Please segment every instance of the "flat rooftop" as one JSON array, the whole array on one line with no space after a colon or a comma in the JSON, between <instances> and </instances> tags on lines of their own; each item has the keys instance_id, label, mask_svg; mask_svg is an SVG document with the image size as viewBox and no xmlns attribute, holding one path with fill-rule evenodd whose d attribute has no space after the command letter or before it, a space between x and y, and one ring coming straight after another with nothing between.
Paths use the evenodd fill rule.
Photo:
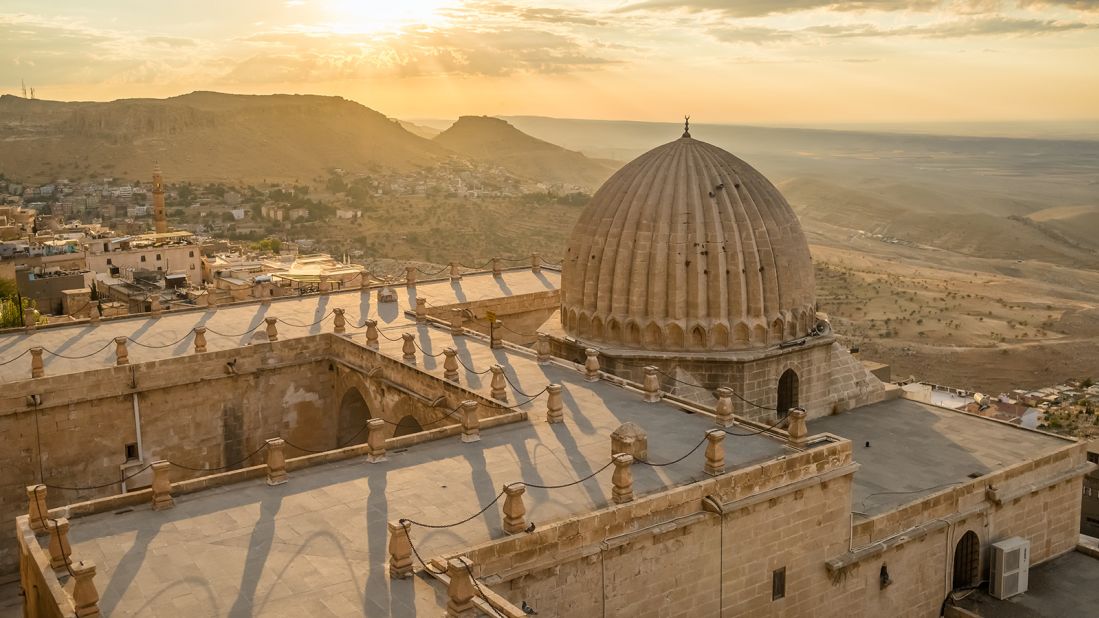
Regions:
<instances>
[{"instance_id":1,"label":"flat rooftop","mask_svg":"<svg viewBox=\"0 0 1099 618\"><path fill-rule=\"evenodd\" d=\"M349 328L370 317L378 320L380 328L410 324L403 312L414 307L417 293L427 299L430 304L442 305L554 290L560 286L559 271L543 268L539 274L527 269L505 270L499 279L490 273L467 274L454 283L448 280L422 282L410 290L402 284L392 286L399 298L399 307L391 303L378 307L376 288L368 296L356 289L323 295L273 298L267 303L254 302L219 306L215 312L204 308L167 312L156 318L146 314L102 321L96 325L85 323L0 334L0 383L30 378L30 356L3 364L33 347L42 347L60 356L48 352L43 355L44 370L47 376L81 372L115 365L113 338L123 336L133 339L127 346L130 363L141 363L193 353L193 339L188 335L194 327L206 326L207 350L212 351L237 348L250 343L255 329L262 331L265 317L273 316L294 324L309 325L327 315L336 307L344 308ZM319 324L297 327L280 322L278 328L280 340L332 331L330 318Z\"/></svg>"},{"instance_id":2,"label":"flat rooftop","mask_svg":"<svg viewBox=\"0 0 1099 618\"><path fill-rule=\"evenodd\" d=\"M402 616L439 613L442 584L430 585L420 579L391 581L386 574L388 520L407 518L440 525L464 519L492 500L504 484L520 480L541 485L564 484L588 476L610 462L610 433L625 422L635 422L648 432L650 462L673 461L697 446L714 423L710 416L686 412L673 402L644 403L640 394L605 381L590 383L573 367L537 364L530 355L507 349L490 349L485 340L408 322L399 326L391 314L389 338L405 331L417 333L417 342L431 355L453 345L466 365L479 372L498 362L504 364L516 390L535 395L550 381L564 385L565 423L545 424L545 397L524 405L530 419L481 431L480 442L465 444L455 436L389 453L389 462L370 465L361 458L294 471L286 484L269 488L262 479L176 497L176 508L155 513L147 506L120 513L104 513L73 520L70 537L76 555L97 563L96 583L105 616L214 616L218 615L309 616L351 615ZM527 520L543 525L611 505L611 467L587 481L559 490L526 489ZM467 523L440 531L414 527L412 540L425 559L503 536L501 502ZM635 492L639 495L704 479L704 445L681 462L667 467L633 466ZM784 442L764 435L726 438L727 469L744 467L791 452ZM487 396L491 390L488 377L462 369L461 384ZM443 360L418 353L417 366L441 378ZM400 358L401 342L381 338L381 353ZM315 299L302 299L308 309L292 317L304 319L317 309ZM329 296L330 302L351 302L357 294ZM509 403L528 399L509 387ZM514 290L521 288L517 277L503 280ZM463 279L465 295L479 282ZM246 311L238 318L242 327L252 319ZM378 308L373 304L363 309L376 318ZM445 295L433 290L429 295L443 303ZM270 309L286 314L278 301ZM408 307L402 287L401 311ZM421 294L433 289L422 284Z\"/></svg>"},{"instance_id":3,"label":"flat rooftop","mask_svg":"<svg viewBox=\"0 0 1099 618\"><path fill-rule=\"evenodd\" d=\"M1073 551L1029 569L1028 592L1003 600L997 599L988 594L985 588L978 589L956 604L982 616L1001 618L1086 618L1096 616L1099 605L1099 588L1095 585L1099 580L1099 558L1078 551Z\"/></svg>"},{"instance_id":4,"label":"flat rooftop","mask_svg":"<svg viewBox=\"0 0 1099 618\"><path fill-rule=\"evenodd\" d=\"M869 516L879 514L954 485L969 482L972 474L982 475L1065 448L1072 440L1030 430L979 416L904 399L894 399L809 421L810 433L829 432L851 439L854 459L862 467L854 474L853 511Z\"/></svg>"}]
</instances>

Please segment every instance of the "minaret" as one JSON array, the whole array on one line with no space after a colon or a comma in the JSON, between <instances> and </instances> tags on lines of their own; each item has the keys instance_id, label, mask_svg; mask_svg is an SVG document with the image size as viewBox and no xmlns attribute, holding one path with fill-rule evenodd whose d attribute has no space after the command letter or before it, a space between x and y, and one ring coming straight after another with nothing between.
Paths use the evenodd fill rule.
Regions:
<instances>
[{"instance_id":1,"label":"minaret","mask_svg":"<svg viewBox=\"0 0 1099 618\"><path fill-rule=\"evenodd\" d=\"M153 200L155 220L155 232L159 234L168 232L166 213L164 192L161 169L158 163L154 162L153 179Z\"/></svg>"}]
</instances>

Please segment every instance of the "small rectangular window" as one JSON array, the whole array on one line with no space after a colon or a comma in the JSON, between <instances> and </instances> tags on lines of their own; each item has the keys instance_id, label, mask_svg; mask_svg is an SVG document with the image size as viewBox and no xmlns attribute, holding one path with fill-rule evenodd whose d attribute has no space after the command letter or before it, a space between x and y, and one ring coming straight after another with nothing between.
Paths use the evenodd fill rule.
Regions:
<instances>
[{"instance_id":1,"label":"small rectangular window","mask_svg":"<svg viewBox=\"0 0 1099 618\"><path fill-rule=\"evenodd\" d=\"M146 262L146 257L147 256L143 255L139 257L141 262Z\"/></svg>"},{"instance_id":2,"label":"small rectangular window","mask_svg":"<svg viewBox=\"0 0 1099 618\"><path fill-rule=\"evenodd\" d=\"M111 258L107 258L106 263L108 265L113 265L112 260Z\"/></svg>"},{"instance_id":3,"label":"small rectangular window","mask_svg":"<svg viewBox=\"0 0 1099 618\"><path fill-rule=\"evenodd\" d=\"M781 568L774 570L772 576L772 601L784 598L785 594L785 567L781 567Z\"/></svg>"},{"instance_id":4,"label":"small rectangular window","mask_svg":"<svg viewBox=\"0 0 1099 618\"><path fill-rule=\"evenodd\" d=\"M136 443L129 443L125 445L125 456L127 461L135 460L138 459L138 451Z\"/></svg>"},{"instance_id":5,"label":"small rectangular window","mask_svg":"<svg viewBox=\"0 0 1099 618\"><path fill-rule=\"evenodd\" d=\"M192 250L190 251L189 252L189 257L193 258L194 256L194 251Z\"/></svg>"},{"instance_id":6,"label":"small rectangular window","mask_svg":"<svg viewBox=\"0 0 1099 618\"><path fill-rule=\"evenodd\" d=\"M156 254L156 260L159 261L161 260L161 254L157 253L159 254Z\"/></svg>"}]
</instances>

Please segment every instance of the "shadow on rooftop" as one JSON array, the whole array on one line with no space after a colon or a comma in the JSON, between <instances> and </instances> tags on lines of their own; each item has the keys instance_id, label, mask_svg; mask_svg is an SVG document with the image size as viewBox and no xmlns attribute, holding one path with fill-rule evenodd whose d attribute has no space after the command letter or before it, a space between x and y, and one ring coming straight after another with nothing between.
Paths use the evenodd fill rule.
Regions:
<instances>
[{"instance_id":1,"label":"shadow on rooftop","mask_svg":"<svg viewBox=\"0 0 1099 618\"><path fill-rule=\"evenodd\" d=\"M229 611L229 616L252 616L254 607L253 601L272 547L275 530L275 518L281 507L283 497L280 488L274 488L259 501L259 518L253 526L240 583L238 595Z\"/></svg>"}]
</instances>

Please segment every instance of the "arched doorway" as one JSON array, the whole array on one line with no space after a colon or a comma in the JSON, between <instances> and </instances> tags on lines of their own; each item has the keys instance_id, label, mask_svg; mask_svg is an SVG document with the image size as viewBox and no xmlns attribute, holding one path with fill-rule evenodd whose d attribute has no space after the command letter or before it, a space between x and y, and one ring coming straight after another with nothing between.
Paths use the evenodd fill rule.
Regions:
<instances>
[{"instance_id":1,"label":"arched doorway","mask_svg":"<svg viewBox=\"0 0 1099 618\"><path fill-rule=\"evenodd\" d=\"M980 579L980 540L974 531L967 531L957 543L954 556L953 577L953 583L952 587L954 590L971 587L979 583Z\"/></svg>"},{"instance_id":2,"label":"arched doorway","mask_svg":"<svg viewBox=\"0 0 1099 618\"><path fill-rule=\"evenodd\" d=\"M792 369L787 369L780 377L778 384L776 409L779 418L785 418L788 414L790 409L798 407L799 403L799 379L797 373Z\"/></svg>"},{"instance_id":3,"label":"arched doorway","mask_svg":"<svg viewBox=\"0 0 1099 618\"><path fill-rule=\"evenodd\" d=\"M395 429L394 437L398 437L418 433L423 431L421 424L409 414L400 419Z\"/></svg>"},{"instance_id":4,"label":"arched doorway","mask_svg":"<svg viewBox=\"0 0 1099 618\"><path fill-rule=\"evenodd\" d=\"M358 388L352 387L347 390L341 400L339 412L338 439L338 445L342 447L366 442L368 432L364 430L364 426L371 417L370 409Z\"/></svg>"}]
</instances>

